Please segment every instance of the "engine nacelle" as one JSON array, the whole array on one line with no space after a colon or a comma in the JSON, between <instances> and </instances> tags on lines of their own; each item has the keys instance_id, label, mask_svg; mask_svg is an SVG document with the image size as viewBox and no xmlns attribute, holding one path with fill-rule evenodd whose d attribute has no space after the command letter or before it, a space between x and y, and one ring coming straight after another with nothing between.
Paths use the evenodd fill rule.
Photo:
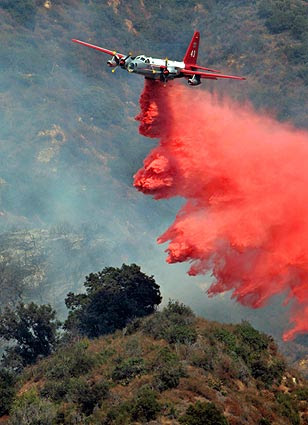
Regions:
<instances>
[{"instance_id":1,"label":"engine nacelle","mask_svg":"<svg viewBox=\"0 0 308 425\"><path fill-rule=\"evenodd\" d=\"M131 73L134 72L136 64L134 62L130 61L127 65L126 70L127 68L127 71Z\"/></svg>"},{"instance_id":2,"label":"engine nacelle","mask_svg":"<svg viewBox=\"0 0 308 425\"><path fill-rule=\"evenodd\" d=\"M196 86L201 84L201 80L200 75L198 75L194 74L191 79L190 77L188 80L188 84L191 85Z\"/></svg>"},{"instance_id":3,"label":"engine nacelle","mask_svg":"<svg viewBox=\"0 0 308 425\"><path fill-rule=\"evenodd\" d=\"M113 56L110 60L107 61L107 65L110 67L116 67L119 63L119 58L117 56Z\"/></svg>"}]
</instances>

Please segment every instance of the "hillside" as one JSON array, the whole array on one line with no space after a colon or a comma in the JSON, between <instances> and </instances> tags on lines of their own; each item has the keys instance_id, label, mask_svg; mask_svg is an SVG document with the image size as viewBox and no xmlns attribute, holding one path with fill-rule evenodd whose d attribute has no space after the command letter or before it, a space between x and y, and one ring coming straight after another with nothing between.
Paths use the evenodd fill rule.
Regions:
<instances>
[{"instance_id":1,"label":"hillside","mask_svg":"<svg viewBox=\"0 0 308 425\"><path fill-rule=\"evenodd\" d=\"M195 317L189 308L177 303L170 303L166 308L145 319L134 322L123 331L93 340L82 339L59 348L55 354L39 362L34 366L25 370L16 387L17 392L12 406L10 420L12 425L41 423L45 425L64 424L136 424L141 423L162 424L222 424L226 425L307 424L308 384L293 370L286 368L285 363L271 337L257 331L246 322L239 325L223 325Z\"/></svg>"}]
</instances>

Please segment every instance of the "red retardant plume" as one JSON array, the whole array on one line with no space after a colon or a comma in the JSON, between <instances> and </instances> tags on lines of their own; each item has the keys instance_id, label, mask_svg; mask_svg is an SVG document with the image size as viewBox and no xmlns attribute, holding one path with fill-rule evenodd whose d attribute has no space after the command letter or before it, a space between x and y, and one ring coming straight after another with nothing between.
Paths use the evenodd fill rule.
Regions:
<instances>
[{"instance_id":1,"label":"red retardant plume","mask_svg":"<svg viewBox=\"0 0 308 425\"><path fill-rule=\"evenodd\" d=\"M294 325L292 329L285 332L284 339L290 341L296 334L308 332L308 133L256 113L251 108L229 101L220 101L213 95L204 91L194 91L181 85L169 84L165 87L159 82L147 80L140 100L141 112L136 119L140 121L140 133L148 137L159 138L159 144L144 161L144 167L135 174L134 184L137 189L158 199L180 196L186 199L186 203L169 229L158 240L159 244L169 241L167 262L171 263L191 261L190 276L211 271L215 279L207 293L211 295L233 290L232 297L244 305L256 308L263 306L273 295L286 292L286 303L292 301L290 322Z\"/></svg>"}]
</instances>

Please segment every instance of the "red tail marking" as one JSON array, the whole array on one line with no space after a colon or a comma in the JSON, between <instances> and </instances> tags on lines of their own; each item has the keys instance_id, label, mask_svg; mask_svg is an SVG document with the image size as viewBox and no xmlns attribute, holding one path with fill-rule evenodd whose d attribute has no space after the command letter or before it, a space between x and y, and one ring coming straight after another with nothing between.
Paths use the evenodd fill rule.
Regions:
<instances>
[{"instance_id":1,"label":"red tail marking","mask_svg":"<svg viewBox=\"0 0 308 425\"><path fill-rule=\"evenodd\" d=\"M197 61L199 44L200 37L200 33L197 31L195 31L184 57L183 60L186 66L186 70L187 68L188 70L190 65L195 65Z\"/></svg>"}]
</instances>

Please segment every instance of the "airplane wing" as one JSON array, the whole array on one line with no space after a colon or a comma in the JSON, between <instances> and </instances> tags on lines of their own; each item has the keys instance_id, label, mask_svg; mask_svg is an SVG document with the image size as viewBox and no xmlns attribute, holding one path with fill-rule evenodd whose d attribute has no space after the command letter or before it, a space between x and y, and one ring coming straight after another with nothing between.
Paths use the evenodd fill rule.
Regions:
<instances>
[{"instance_id":1,"label":"airplane wing","mask_svg":"<svg viewBox=\"0 0 308 425\"><path fill-rule=\"evenodd\" d=\"M235 76L219 74L202 72L198 71L194 71L183 69L182 68L181 73L185 76L189 76L198 75L202 78L209 79L214 79L223 78L227 79L244 80L247 78L243 77Z\"/></svg>"},{"instance_id":2,"label":"airplane wing","mask_svg":"<svg viewBox=\"0 0 308 425\"><path fill-rule=\"evenodd\" d=\"M72 39L73 42L83 45L87 47L89 47L104 53L108 54L112 56L116 56L115 55L119 58L121 58L125 56L126 55L121 54L117 52L106 49L92 44L81 41L76 39Z\"/></svg>"}]
</instances>

